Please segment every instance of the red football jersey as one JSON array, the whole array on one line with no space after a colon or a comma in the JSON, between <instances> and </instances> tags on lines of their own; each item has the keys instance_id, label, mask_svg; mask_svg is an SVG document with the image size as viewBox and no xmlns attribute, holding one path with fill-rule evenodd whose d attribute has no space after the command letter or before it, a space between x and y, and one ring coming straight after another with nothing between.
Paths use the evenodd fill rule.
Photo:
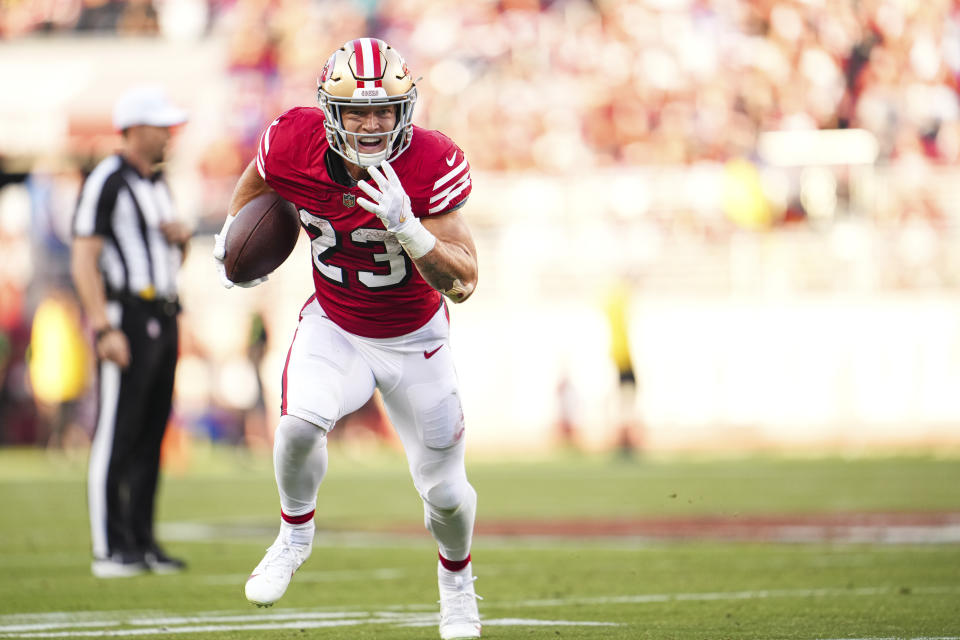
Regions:
<instances>
[{"instance_id":1,"label":"red football jersey","mask_svg":"<svg viewBox=\"0 0 960 640\"><path fill-rule=\"evenodd\" d=\"M358 187L346 187L330 177L325 159L329 148L324 129L324 116L320 108L300 107L289 110L271 123L262 136L256 162L260 174L270 187L300 209L302 225L310 238L316 295L330 318L350 333L373 338L396 337L413 331L425 324L442 304L442 295L427 284L399 243L375 215L356 204L357 198L366 196ZM391 163L411 201L412 212L418 217L441 215L461 206L471 192L469 165L461 149L443 133L414 126L411 145Z\"/></svg>"}]
</instances>

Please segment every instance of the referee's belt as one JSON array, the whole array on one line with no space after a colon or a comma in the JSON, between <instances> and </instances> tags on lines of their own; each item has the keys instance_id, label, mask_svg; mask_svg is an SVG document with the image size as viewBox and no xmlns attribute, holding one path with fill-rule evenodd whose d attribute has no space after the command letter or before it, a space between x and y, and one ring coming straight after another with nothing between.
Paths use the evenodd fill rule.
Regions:
<instances>
[{"instance_id":1,"label":"referee's belt","mask_svg":"<svg viewBox=\"0 0 960 640\"><path fill-rule=\"evenodd\" d=\"M128 304L133 304L150 309L163 315L171 317L178 315L182 309L177 295L163 296L157 295L156 291L152 285L137 292L110 292L107 297Z\"/></svg>"}]
</instances>

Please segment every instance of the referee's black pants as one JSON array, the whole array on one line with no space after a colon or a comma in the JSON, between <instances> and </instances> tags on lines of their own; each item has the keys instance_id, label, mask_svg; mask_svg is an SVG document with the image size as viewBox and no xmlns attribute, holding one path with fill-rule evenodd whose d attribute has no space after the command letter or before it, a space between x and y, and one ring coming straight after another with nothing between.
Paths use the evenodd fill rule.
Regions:
<instances>
[{"instance_id":1,"label":"referee's black pants","mask_svg":"<svg viewBox=\"0 0 960 640\"><path fill-rule=\"evenodd\" d=\"M169 307L150 301L123 299L109 304L119 306L122 312L120 327L128 339L131 355L130 365L125 370L110 361L100 361L98 420L90 455L88 475L88 501L94 556L103 559L115 553L143 552L155 545L154 530L155 497L158 481L161 444L171 409L178 350L178 330L176 312Z\"/></svg>"}]
</instances>

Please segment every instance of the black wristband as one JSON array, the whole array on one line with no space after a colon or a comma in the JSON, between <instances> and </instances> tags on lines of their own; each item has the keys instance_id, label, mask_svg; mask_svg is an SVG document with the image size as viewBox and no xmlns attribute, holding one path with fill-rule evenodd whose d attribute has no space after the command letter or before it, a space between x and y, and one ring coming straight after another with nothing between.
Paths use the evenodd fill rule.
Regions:
<instances>
[{"instance_id":1,"label":"black wristband","mask_svg":"<svg viewBox=\"0 0 960 640\"><path fill-rule=\"evenodd\" d=\"M105 327L107 328L100 329L95 331L95 344L98 344L102 339L107 334L117 330L116 328L112 327Z\"/></svg>"}]
</instances>

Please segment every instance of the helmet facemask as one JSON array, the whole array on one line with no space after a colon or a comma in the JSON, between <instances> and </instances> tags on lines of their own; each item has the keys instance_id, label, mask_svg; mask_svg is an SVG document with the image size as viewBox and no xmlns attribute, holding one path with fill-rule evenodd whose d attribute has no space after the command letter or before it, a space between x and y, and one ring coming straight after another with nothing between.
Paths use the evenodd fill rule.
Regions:
<instances>
[{"instance_id":1,"label":"helmet facemask","mask_svg":"<svg viewBox=\"0 0 960 640\"><path fill-rule=\"evenodd\" d=\"M362 167L376 166L384 160L391 161L401 154L410 144L413 132L412 117L417 95L416 87L412 87L410 91L400 96L383 98L343 99L324 95L322 89L318 90L318 99L325 116L325 126L327 138L332 150L345 159ZM348 132L343 124L342 111L346 108L361 106L381 106L394 105L396 114L396 124L390 131L377 133L357 132ZM384 138L386 142L385 148L379 152L368 154L359 152L350 141L359 138Z\"/></svg>"},{"instance_id":2,"label":"helmet facemask","mask_svg":"<svg viewBox=\"0 0 960 640\"><path fill-rule=\"evenodd\" d=\"M413 133L413 112L417 97L417 90L401 56L382 40L363 38L348 42L334 53L326 63L318 83L318 101L325 116L326 136L332 150L346 160L362 167L374 166L385 160L392 161L410 145ZM344 127L343 110L355 107L381 107L389 104L395 108L396 122L390 131L377 133L349 132ZM350 142L358 138L383 138L386 144L384 149L372 154L362 153Z\"/></svg>"}]
</instances>

